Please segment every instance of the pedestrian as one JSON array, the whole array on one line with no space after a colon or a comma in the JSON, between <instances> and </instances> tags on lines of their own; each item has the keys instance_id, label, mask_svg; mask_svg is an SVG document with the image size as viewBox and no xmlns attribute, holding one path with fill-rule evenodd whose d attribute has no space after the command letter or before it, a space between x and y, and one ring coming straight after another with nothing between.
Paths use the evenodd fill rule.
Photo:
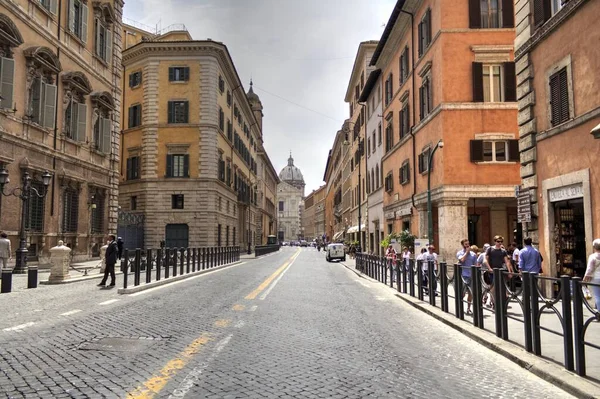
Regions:
<instances>
[{"instance_id":1,"label":"pedestrian","mask_svg":"<svg viewBox=\"0 0 600 399\"><path fill-rule=\"evenodd\" d=\"M511 259L511 263L515 272L518 271L519 266L519 259L520 251L516 242L514 240L510 245L509 250L510 248Z\"/></svg>"},{"instance_id":2,"label":"pedestrian","mask_svg":"<svg viewBox=\"0 0 600 399\"><path fill-rule=\"evenodd\" d=\"M4 269L8 269L8 261L12 258L11 243L6 233L1 231L0 236L0 271Z\"/></svg>"},{"instance_id":3,"label":"pedestrian","mask_svg":"<svg viewBox=\"0 0 600 399\"><path fill-rule=\"evenodd\" d=\"M471 273L471 266L476 266L477 262L477 257L475 253L471 251L470 243L468 239L462 239L461 242L461 250L458 251L456 255L458 260L458 263L461 269L461 277L465 286L465 287L469 287L471 283L472 274ZM471 309L472 298L472 294L470 289L466 289L467 295L467 314L472 314ZM461 293L461 301L464 296L464 293Z\"/></svg>"},{"instance_id":4,"label":"pedestrian","mask_svg":"<svg viewBox=\"0 0 600 399\"><path fill-rule=\"evenodd\" d=\"M107 279L110 273L111 281L110 285L111 287L115 286L115 265L117 260L118 254L118 247L114 235L110 235L107 244L108 246L105 253L105 259L106 265L103 279L98 286L105 286Z\"/></svg>"},{"instance_id":5,"label":"pedestrian","mask_svg":"<svg viewBox=\"0 0 600 399\"><path fill-rule=\"evenodd\" d=\"M488 292L491 287L491 274L490 274L486 259L486 252L490 247L490 243L485 243L482 249L482 251L479 255L477 261L477 266L482 274L485 291L482 300L482 305L486 306L491 306L491 300L489 305L488 305L488 301L489 297Z\"/></svg>"},{"instance_id":6,"label":"pedestrian","mask_svg":"<svg viewBox=\"0 0 600 399\"><path fill-rule=\"evenodd\" d=\"M390 267L394 264L397 258L397 254L395 249L394 249L392 244L389 244L385 255L387 262L387 266ZM395 270L393 267L394 272L395 274Z\"/></svg>"},{"instance_id":7,"label":"pedestrian","mask_svg":"<svg viewBox=\"0 0 600 399\"><path fill-rule=\"evenodd\" d=\"M407 271L410 264L410 259L411 253L408 247L404 245L402 255L403 262L403 266Z\"/></svg>"},{"instance_id":8,"label":"pedestrian","mask_svg":"<svg viewBox=\"0 0 600 399\"><path fill-rule=\"evenodd\" d=\"M433 284L433 288L435 295L437 295L435 291L437 288L437 281L435 276L435 272L438 268L437 256L439 256L435 252L435 245L430 244L427 249L423 256L423 287L428 287L429 280L428 277L429 263L432 262L434 267L433 272L434 270L434 275L432 283ZM425 293L429 296L429 292L428 288L425 288Z\"/></svg>"},{"instance_id":9,"label":"pedestrian","mask_svg":"<svg viewBox=\"0 0 600 399\"><path fill-rule=\"evenodd\" d=\"M530 237L526 237L524 240L525 247L519 252L519 267L520 271L523 271L537 274L542 273L542 267L541 265L542 259L539 251L532 246L532 240Z\"/></svg>"},{"instance_id":10,"label":"pedestrian","mask_svg":"<svg viewBox=\"0 0 600 399\"><path fill-rule=\"evenodd\" d=\"M489 248L486 253L486 261L488 265L488 271L492 273L491 280L492 286L490 290L491 297L492 301L492 308L494 308L494 297L493 274L493 269L503 269L505 265L509 272L509 278L512 278L512 267L511 260L507 252L502 245L504 240L503 236L497 235L494 238L495 245Z\"/></svg>"},{"instance_id":11,"label":"pedestrian","mask_svg":"<svg viewBox=\"0 0 600 399\"><path fill-rule=\"evenodd\" d=\"M122 237L118 237L117 240L118 255L118 259L121 260L123 252L124 244Z\"/></svg>"},{"instance_id":12,"label":"pedestrian","mask_svg":"<svg viewBox=\"0 0 600 399\"><path fill-rule=\"evenodd\" d=\"M590 282L597 285L591 287L594 297L597 310L600 310L600 284L600 263L600 239L595 239L592 244L594 252L589 256L586 270L583 281L586 282Z\"/></svg>"}]
</instances>

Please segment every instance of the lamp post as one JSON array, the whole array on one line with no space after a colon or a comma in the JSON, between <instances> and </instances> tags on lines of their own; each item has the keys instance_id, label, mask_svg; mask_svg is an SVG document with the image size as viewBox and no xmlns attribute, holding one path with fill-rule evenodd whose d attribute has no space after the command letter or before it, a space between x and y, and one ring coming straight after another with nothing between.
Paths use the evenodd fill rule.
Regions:
<instances>
[{"instance_id":1,"label":"lamp post","mask_svg":"<svg viewBox=\"0 0 600 399\"><path fill-rule=\"evenodd\" d=\"M27 256L28 252L27 247L26 222L28 216L29 204L29 200L33 194L40 198L44 198L47 193L47 187L49 186L52 176L47 170L42 175L43 189L41 193L31 185L32 179L27 170L23 174L21 187L16 187L5 194L4 189L5 185L10 182L9 177L9 172L4 168L0 170L0 193L5 196L14 196L22 200L22 204L20 228L20 236L19 247L16 251L16 264L13 273L22 274L28 271L28 288L33 288L37 287L37 267L27 269Z\"/></svg>"},{"instance_id":2,"label":"lamp post","mask_svg":"<svg viewBox=\"0 0 600 399\"><path fill-rule=\"evenodd\" d=\"M430 244L432 244L433 234L432 206L431 197L431 189L430 185L431 175L431 167L433 158L435 153L438 148L443 148L444 142L440 139L434 148L429 157L428 162L428 170L427 193L427 204L428 226L428 239Z\"/></svg>"}]
</instances>

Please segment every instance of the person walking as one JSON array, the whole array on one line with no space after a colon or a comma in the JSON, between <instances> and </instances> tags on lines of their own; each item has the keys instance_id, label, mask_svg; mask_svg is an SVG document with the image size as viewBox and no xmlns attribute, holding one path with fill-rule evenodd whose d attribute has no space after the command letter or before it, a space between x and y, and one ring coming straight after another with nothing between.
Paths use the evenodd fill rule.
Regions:
<instances>
[{"instance_id":1,"label":"person walking","mask_svg":"<svg viewBox=\"0 0 600 399\"><path fill-rule=\"evenodd\" d=\"M397 254L395 249L393 248L392 244L389 244L385 254L387 265L388 268L392 268L393 272L394 279L396 278L395 273L395 268L392 266L394 265L397 258Z\"/></svg>"},{"instance_id":2,"label":"person walking","mask_svg":"<svg viewBox=\"0 0 600 399\"><path fill-rule=\"evenodd\" d=\"M590 282L594 284L600 284L600 239L595 239L592 244L594 252L589 256L586 270L583 281L586 282ZM597 310L600 310L600 285L591 286Z\"/></svg>"},{"instance_id":3,"label":"person walking","mask_svg":"<svg viewBox=\"0 0 600 399\"><path fill-rule=\"evenodd\" d=\"M404 245L402 254L403 266L407 271L410 265L410 256L412 255L408 247Z\"/></svg>"},{"instance_id":4,"label":"person walking","mask_svg":"<svg viewBox=\"0 0 600 399\"><path fill-rule=\"evenodd\" d=\"M542 273L542 269L541 262L542 258L538 250L532 246L532 240L529 236L524 239L524 246L521 250L519 254L519 268L523 273L523 271L537 274Z\"/></svg>"},{"instance_id":5,"label":"person walking","mask_svg":"<svg viewBox=\"0 0 600 399\"><path fill-rule=\"evenodd\" d=\"M434 294L436 295L438 294L434 292L437 288L437 281L435 276L435 272L438 268L437 253L435 253L435 249L434 245L429 245L427 249L423 256L423 286L427 288L425 288L425 294L429 295L428 285L429 281L428 276L429 263L432 262L434 269L433 286Z\"/></svg>"},{"instance_id":6,"label":"person walking","mask_svg":"<svg viewBox=\"0 0 600 399\"><path fill-rule=\"evenodd\" d=\"M0 236L0 271L4 269L8 269L8 261L12 258L11 243L6 233L1 231Z\"/></svg>"},{"instance_id":7,"label":"person walking","mask_svg":"<svg viewBox=\"0 0 600 399\"><path fill-rule=\"evenodd\" d=\"M503 269L505 265L509 272L509 278L511 278L513 271L512 267L511 260L506 250L504 249L503 244L504 238L498 234L494 238L495 245L489 248L486 253L486 261L488 265L488 271L492 272L491 280L492 286L490 290L491 297L492 303L492 308L494 308L494 291L495 293L493 282L493 269Z\"/></svg>"},{"instance_id":8,"label":"person walking","mask_svg":"<svg viewBox=\"0 0 600 399\"><path fill-rule=\"evenodd\" d=\"M110 273L111 281L110 285L111 287L115 286L115 265L117 260L118 254L118 247L114 235L109 235L108 246L105 253L105 259L106 265L103 279L98 286L105 286L107 279Z\"/></svg>"},{"instance_id":9,"label":"person walking","mask_svg":"<svg viewBox=\"0 0 600 399\"><path fill-rule=\"evenodd\" d=\"M484 289L489 290L491 283L491 279L490 275L489 268L486 261L486 252L490 247L490 243L485 243L483 247L482 252L478 255L477 262L477 266L480 270L483 280L485 285ZM491 306L491 301L489 305L488 304L489 294L486 290L482 299L482 304L485 306Z\"/></svg>"},{"instance_id":10,"label":"person walking","mask_svg":"<svg viewBox=\"0 0 600 399\"><path fill-rule=\"evenodd\" d=\"M470 287L472 275L471 272L471 266L476 266L477 262L477 257L475 253L471 251L470 243L468 239L462 239L461 242L462 249L458 251L456 255L458 260L458 263L461 269L461 276L464 283L466 287ZM467 295L467 314L472 314L471 309L472 298L472 294L470 289L466 289ZM464 296L464 293L461 293L461 301Z\"/></svg>"}]
</instances>

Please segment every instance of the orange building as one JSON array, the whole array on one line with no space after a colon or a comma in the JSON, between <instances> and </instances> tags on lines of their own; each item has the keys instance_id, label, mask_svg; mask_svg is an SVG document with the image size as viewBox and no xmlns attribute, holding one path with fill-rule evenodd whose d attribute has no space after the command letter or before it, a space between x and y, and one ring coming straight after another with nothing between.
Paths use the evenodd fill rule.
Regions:
<instances>
[{"instance_id":1,"label":"orange building","mask_svg":"<svg viewBox=\"0 0 600 399\"><path fill-rule=\"evenodd\" d=\"M530 190L532 221L524 225L528 234L538 244L544 258L544 272L553 277L561 275L583 276L587 257L592 251L592 240L599 235L600 221L598 206L600 199L600 166L596 160L600 151L600 141L593 136L600 137L600 46L600 30L597 26L597 17L600 13L600 2L576 0L564 1L518 0L516 4L518 29L515 44L515 52L519 106L518 120L520 135L522 190Z\"/></svg>"},{"instance_id":2,"label":"orange building","mask_svg":"<svg viewBox=\"0 0 600 399\"><path fill-rule=\"evenodd\" d=\"M428 176L431 180L433 237L429 237L438 247L438 251L449 261L453 260L461 237L481 246L497 234L503 235L507 241L515 239L518 230L515 194L515 186L519 184L519 160L515 74L513 44L515 36L513 0L490 2L486 0L465 2L446 0L398 0L371 61L371 65L381 69L383 104L384 153L383 157L384 211L387 232L409 228L417 237L425 238L428 234L428 214L427 210ZM435 152L437 143L444 144Z\"/></svg>"}]
</instances>

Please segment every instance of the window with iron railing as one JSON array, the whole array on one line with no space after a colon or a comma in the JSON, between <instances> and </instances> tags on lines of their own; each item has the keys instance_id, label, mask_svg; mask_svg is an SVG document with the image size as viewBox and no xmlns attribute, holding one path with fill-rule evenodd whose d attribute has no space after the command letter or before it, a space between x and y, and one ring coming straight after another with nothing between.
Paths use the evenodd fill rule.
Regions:
<instances>
[{"instance_id":1,"label":"window with iron railing","mask_svg":"<svg viewBox=\"0 0 600 399\"><path fill-rule=\"evenodd\" d=\"M68 187L64 190L63 197L63 233L76 233L78 228L78 217L79 197L79 193L75 188Z\"/></svg>"},{"instance_id":2,"label":"window with iron railing","mask_svg":"<svg viewBox=\"0 0 600 399\"><path fill-rule=\"evenodd\" d=\"M43 232L44 218L44 211L45 205L44 198L41 198L34 193L30 194L28 216L26 220L26 229L33 232ZM45 188L42 182L38 181L32 181L31 187L38 191L42 195L44 192Z\"/></svg>"}]
</instances>

